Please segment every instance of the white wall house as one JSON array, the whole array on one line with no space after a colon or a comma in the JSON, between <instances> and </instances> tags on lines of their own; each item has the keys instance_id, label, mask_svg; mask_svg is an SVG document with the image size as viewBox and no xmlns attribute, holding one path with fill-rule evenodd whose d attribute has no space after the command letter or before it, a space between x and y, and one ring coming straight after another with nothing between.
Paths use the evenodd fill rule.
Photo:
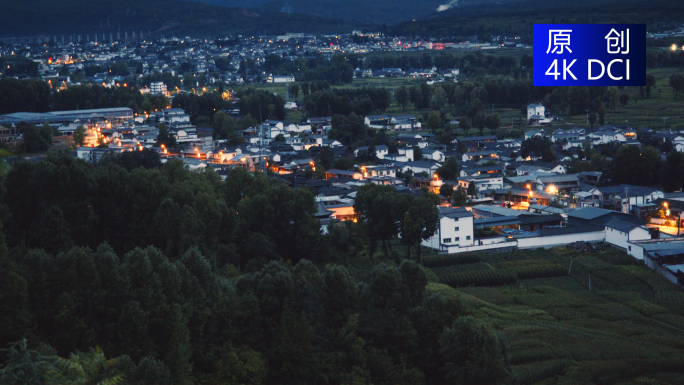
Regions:
<instances>
[{"instance_id":1,"label":"white wall house","mask_svg":"<svg viewBox=\"0 0 684 385\"><path fill-rule=\"evenodd\" d=\"M384 145L374 146L375 152L375 154L378 159L384 159L385 156L389 154L389 148ZM367 146L363 146L365 147L359 147L355 150L354 151L354 156L358 157L359 153L362 151L367 151L371 148Z\"/></svg>"},{"instance_id":2,"label":"white wall house","mask_svg":"<svg viewBox=\"0 0 684 385\"><path fill-rule=\"evenodd\" d=\"M628 242L633 241L652 239L650 233L646 228L627 222L617 219L613 219L605 224L605 235L606 233L605 241L610 244L620 248L624 250L628 250L629 246Z\"/></svg>"},{"instance_id":3,"label":"white wall house","mask_svg":"<svg viewBox=\"0 0 684 385\"><path fill-rule=\"evenodd\" d=\"M431 238L422 242L422 245L428 247L446 252L449 248L472 246L474 243L474 215L469 211L463 208L439 207L440 213L439 228Z\"/></svg>"},{"instance_id":4,"label":"white wall house","mask_svg":"<svg viewBox=\"0 0 684 385\"><path fill-rule=\"evenodd\" d=\"M444 153L438 150L434 149L426 149L422 151L425 158L436 161L441 162L445 161L445 157Z\"/></svg>"},{"instance_id":5,"label":"white wall house","mask_svg":"<svg viewBox=\"0 0 684 385\"><path fill-rule=\"evenodd\" d=\"M534 103L533 104L529 104L527 107L527 118L528 120L532 118L533 116L537 115L543 117L545 116L545 108L543 105Z\"/></svg>"}]
</instances>

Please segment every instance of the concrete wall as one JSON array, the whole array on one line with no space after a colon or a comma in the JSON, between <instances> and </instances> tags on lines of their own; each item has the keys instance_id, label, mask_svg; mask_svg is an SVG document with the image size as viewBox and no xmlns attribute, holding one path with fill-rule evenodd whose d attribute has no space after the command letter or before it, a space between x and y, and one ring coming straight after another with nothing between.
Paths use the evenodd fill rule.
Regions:
<instances>
[{"instance_id":1,"label":"concrete wall","mask_svg":"<svg viewBox=\"0 0 684 385\"><path fill-rule=\"evenodd\" d=\"M451 239L450 243L443 246L450 249L466 246L470 246L474 244L474 232L473 217L452 218L446 217L440 218L439 228L433 237L427 240L422 242L423 246L435 249L440 249L440 245L444 239Z\"/></svg>"},{"instance_id":2,"label":"concrete wall","mask_svg":"<svg viewBox=\"0 0 684 385\"><path fill-rule=\"evenodd\" d=\"M644 258L644 251L643 247L635 244L629 243L628 242L627 249L627 253L635 258L639 260L643 260Z\"/></svg>"},{"instance_id":3,"label":"concrete wall","mask_svg":"<svg viewBox=\"0 0 684 385\"><path fill-rule=\"evenodd\" d=\"M636 228L629 232L629 233L610 228L607 227L605 231L606 235L605 241L610 244L626 250L629 248L628 241L643 240L647 240L651 238L650 234L647 229L640 228Z\"/></svg>"},{"instance_id":4,"label":"concrete wall","mask_svg":"<svg viewBox=\"0 0 684 385\"><path fill-rule=\"evenodd\" d=\"M503 240L503 242L493 243L487 243L482 245L478 245L459 247L450 247L443 252L450 254L460 253L465 252L488 251L495 251L500 252L507 251L512 252L516 250L517 246L517 241L512 241L508 242L502 238L498 238Z\"/></svg>"},{"instance_id":5,"label":"concrete wall","mask_svg":"<svg viewBox=\"0 0 684 385\"><path fill-rule=\"evenodd\" d=\"M605 231L597 231L595 232L590 232L584 233L539 237L521 238L517 239L519 249L544 247L547 248L558 246L580 241L587 242L601 242L605 240Z\"/></svg>"},{"instance_id":6,"label":"concrete wall","mask_svg":"<svg viewBox=\"0 0 684 385\"><path fill-rule=\"evenodd\" d=\"M644 259L645 264L653 270L659 274L664 277L673 284L678 285L677 276L673 274L670 270L660 265L650 258L647 255Z\"/></svg>"}]
</instances>

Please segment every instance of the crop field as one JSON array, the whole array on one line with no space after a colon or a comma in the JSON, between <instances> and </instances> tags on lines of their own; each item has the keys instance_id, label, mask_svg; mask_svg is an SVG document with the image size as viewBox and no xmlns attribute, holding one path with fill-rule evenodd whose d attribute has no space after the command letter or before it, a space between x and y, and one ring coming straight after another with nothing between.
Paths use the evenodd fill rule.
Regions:
<instances>
[{"instance_id":1,"label":"crop field","mask_svg":"<svg viewBox=\"0 0 684 385\"><path fill-rule=\"evenodd\" d=\"M440 265L431 267L442 283L431 282L428 287L432 291L441 293L454 301L460 301L470 314L490 324L503 333L508 341L510 362L519 384L684 384L684 294L680 289L621 251L610 248L594 253L582 253L561 248L549 250L527 250L507 254L483 255L478 261L450 265L445 263L450 259L462 263L454 256L440 256ZM467 286L452 281L454 276L497 273L517 276L517 283L501 283L491 284L491 280L474 281ZM535 275L527 271L544 271Z\"/></svg>"}]
</instances>

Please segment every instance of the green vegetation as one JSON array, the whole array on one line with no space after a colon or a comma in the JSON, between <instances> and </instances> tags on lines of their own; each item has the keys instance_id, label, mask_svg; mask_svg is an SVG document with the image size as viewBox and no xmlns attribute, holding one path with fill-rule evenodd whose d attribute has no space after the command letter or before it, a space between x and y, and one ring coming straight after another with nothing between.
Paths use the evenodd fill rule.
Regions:
<instances>
[{"instance_id":1,"label":"green vegetation","mask_svg":"<svg viewBox=\"0 0 684 385\"><path fill-rule=\"evenodd\" d=\"M482 259L495 269L516 272L544 269L557 269L558 276L549 275L542 278L519 278L518 283L492 287L482 287L485 282L455 289L442 284L430 283L427 289L462 300L467 312L477 319L501 329L509 344L508 351L514 377L522 384L618 384L678 384L684 380L684 295L680 289L621 251L609 248L597 253L585 254L563 248L541 251L526 250L513 253L488 255ZM469 264L452 265L462 270L468 268ZM474 262L472 268L481 268L482 262ZM571 274L567 272L572 260ZM591 292L588 284L591 276Z\"/></svg>"},{"instance_id":2,"label":"green vegetation","mask_svg":"<svg viewBox=\"0 0 684 385\"><path fill-rule=\"evenodd\" d=\"M13 15L0 25L0 36L33 36L37 34L74 33L81 34L83 38L85 33L116 33L120 23L122 36L125 26L130 31L143 31L146 36L149 30L153 37L198 35L203 36L215 36L233 33L246 35L262 33L277 33L288 31L339 33L360 27L359 23L330 18L298 14L287 14L278 10L274 12L263 10L251 10L208 5L189 1L171 0L162 2L151 0L95 1L73 0L56 3L43 0L34 0L22 2L3 0L0 4L5 15ZM111 28L106 28L109 17ZM82 15L90 15L85 21Z\"/></svg>"},{"instance_id":3,"label":"green vegetation","mask_svg":"<svg viewBox=\"0 0 684 385\"><path fill-rule=\"evenodd\" d=\"M427 36L465 41L470 36L482 36L484 41L493 36L521 37L523 42L532 42L532 24L552 24L556 23L571 24L587 23L626 24L649 24L655 22L680 22L684 7L681 3L663 0L649 1L630 1L617 3L613 0L566 2L533 0L513 2L491 2L487 1L458 3L460 6L439 13L434 17L425 18L421 20L407 21L390 27L389 32L394 35L411 36Z\"/></svg>"}]
</instances>

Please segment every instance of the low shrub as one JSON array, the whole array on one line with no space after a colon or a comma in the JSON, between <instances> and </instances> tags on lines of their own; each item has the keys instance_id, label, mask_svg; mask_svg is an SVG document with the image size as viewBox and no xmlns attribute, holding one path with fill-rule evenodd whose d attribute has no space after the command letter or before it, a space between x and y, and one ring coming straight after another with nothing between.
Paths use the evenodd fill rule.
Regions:
<instances>
[{"instance_id":1,"label":"low shrub","mask_svg":"<svg viewBox=\"0 0 684 385\"><path fill-rule=\"evenodd\" d=\"M522 260L504 261L497 264L496 267L504 269L512 269L522 267L542 265L547 265L551 263L547 260L543 259L524 259Z\"/></svg>"},{"instance_id":2,"label":"low shrub","mask_svg":"<svg viewBox=\"0 0 684 385\"><path fill-rule=\"evenodd\" d=\"M518 378L518 383L522 385L529 384L533 384L560 374L564 373L566 369L570 366L570 361L566 360L550 360L546 361L536 362L528 364L513 366L513 374Z\"/></svg>"},{"instance_id":3,"label":"low shrub","mask_svg":"<svg viewBox=\"0 0 684 385\"><path fill-rule=\"evenodd\" d=\"M498 269L494 270L485 270L446 274L440 277L441 282L453 287L482 286L492 286L511 285L517 283L517 276L511 271Z\"/></svg>"},{"instance_id":4,"label":"low shrub","mask_svg":"<svg viewBox=\"0 0 684 385\"><path fill-rule=\"evenodd\" d=\"M444 255L439 255L423 256L423 265L426 267L435 267L455 265L476 263L481 261L480 255L476 254L448 254Z\"/></svg>"},{"instance_id":5,"label":"low shrub","mask_svg":"<svg viewBox=\"0 0 684 385\"><path fill-rule=\"evenodd\" d=\"M435 272L440 277L446 274L463 272L470 271L486 270L490 270L493 268L488 263L481 263L462 264L436 267L432 267L431 270Z\"/></svg>"},{"instance_id":6,"label":"low shrub","mask_svg":"<svg viewBox=\"0 0 684 385\"><path fill-rule=\"evenodd\" d=\"M549 277L554 277L558 276L567 275L568 269L562 265L556 264L540 264L542 265L523 266L511 269L516 275L520 279L544 278Z\"/></svg>"},{"instance_id":7,"label":"low shrub","mask_svg":"<svg viewBox=\"0 0 684 385\"><path fill-rule=\"evenodd\" d=\"M684 361L680 359L664 359L638 359L595 361L589 361L583 362L568 371L568 376L576 380L586 383L609 384L621 383L648 373L680 373L684 371Z\"/></svg>"},{"instance_id":8,"label":"low shrub","mask_svg":"<svg viewBox=\"0 0 684 385\"><path fill-rule=\"evenodd\" d=\"M619 291L600 291L596 294L605 298L621 303L631 301L637 301L642 299L641 295L637 292Z\"/></svg>"},{"instance_id":9,"label":"low shrub","mask_svg":"<svg viewBox=\"0 0 684 385\"><path fill-rule=\"evenodd\" d=\"M632 301L626 302L624 304L637 311L645 316L651 316L657 314L670 313L667 309L654 303L643 300L636 301Z\"/></svg>"}]
</instances>

